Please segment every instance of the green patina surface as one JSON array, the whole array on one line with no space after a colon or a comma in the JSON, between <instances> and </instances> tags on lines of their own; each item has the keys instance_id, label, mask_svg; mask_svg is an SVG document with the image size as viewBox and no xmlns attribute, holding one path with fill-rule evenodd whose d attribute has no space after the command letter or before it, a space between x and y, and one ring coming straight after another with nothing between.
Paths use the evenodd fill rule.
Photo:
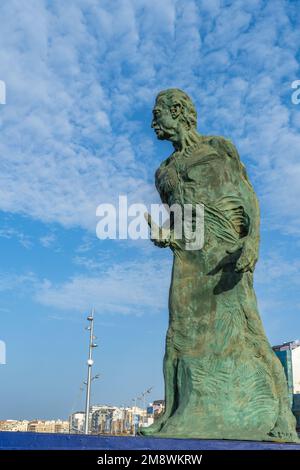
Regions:
<instances>
[{"instance_id":1,"label":"green patina surface","mask_svg":"<svg viewBox=\"0 0 300 470\"><path fill-rule=\"evenodd\" d=\"M294 417L290 409L286 379L282 366L272 350L265 334L258 310L253 284L253 273L258 256L259 244L259 208L257 198L235 147L229 140L216 136L201 136L196 129L197 115L193 103L185 93L177 89L170 89L160 93L157 97L153 113L152 125L158 138L171 140L175 151L160 166L156 173L156 186L164 203L182 205L188 203L204 205L204 245L202 249L191 251L185 249L184 241L174 241L172 236L153 241L158 246L171 248L174 258L169 298L169 325L167 333L164 367L166 409L162 417L151 426L141 431L142 434L163 437L298 441Z\"/></svg>"}]
</instances>

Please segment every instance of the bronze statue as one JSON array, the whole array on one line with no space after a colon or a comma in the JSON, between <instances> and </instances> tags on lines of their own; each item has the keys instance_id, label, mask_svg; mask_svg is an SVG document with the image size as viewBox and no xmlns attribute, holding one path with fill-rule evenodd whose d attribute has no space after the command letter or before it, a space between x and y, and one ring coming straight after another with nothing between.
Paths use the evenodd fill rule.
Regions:
<instances>
[{"instance_id":1,"label":"bronze statue","mask_svg":"<svg viewBox=\"0 0 300 470\"><path fill-rule=\"evenodd\" d=\"M171 229L170 235L153 241L160 247L170 247L174 256L172 276L169 298L169 323L164 361L165 394L166 406L164 413L151 427L141 429L141 434L163 437L294 441L298 440L295 428L295 419L290 409L286 379L281 365L267 340L258 311L253 284L253 274L259 251L259 208L256 196L235 146L227 139L217 136L202 136L197 131L197 115L195 107L188 95L179 89L169 89L159 93L154 106L152 126L159 140L170 140L175 150L159 167L155 176L156 186L162 201L170 206L175 203L182 205L187 204L204 204L204 244L201 250L185 250L184 240L174 240Z\"/></svg>"}]
</instances>

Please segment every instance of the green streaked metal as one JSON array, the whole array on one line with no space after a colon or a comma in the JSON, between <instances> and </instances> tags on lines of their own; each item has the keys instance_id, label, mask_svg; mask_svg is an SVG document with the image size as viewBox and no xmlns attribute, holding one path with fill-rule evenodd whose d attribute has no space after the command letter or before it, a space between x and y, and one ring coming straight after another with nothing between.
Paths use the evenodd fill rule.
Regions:
<instances>
[{"instance_id":1,"label":"green streaked metal","mask_svg":"<svg viewBox=\"0 0 300 470\"><path fill-rule=\"evenodd\" d=\"M185 240L175 242L172 236L153 242L160 247L170 247L173 252L174 258L169 298L169 325L167 333L164 366L166 408L164 415L150 427L142 430L142 434L163 437L289 441L296 442L295 419L291 411L286 381L283 368L268 342L259 314L253 284L253 272L258 257L260 216L257 198L235 146L224 137L200 135L196 129L196 110L190 98L181 90L171 89L160 93L156 100L152 125L158 138L171 140L175 151L161 164L156 173L156 186L163 202L169 204L203 204L205 209L205 239L203 248L195 251L185 250Z\"/></svg>"}]
</instances>

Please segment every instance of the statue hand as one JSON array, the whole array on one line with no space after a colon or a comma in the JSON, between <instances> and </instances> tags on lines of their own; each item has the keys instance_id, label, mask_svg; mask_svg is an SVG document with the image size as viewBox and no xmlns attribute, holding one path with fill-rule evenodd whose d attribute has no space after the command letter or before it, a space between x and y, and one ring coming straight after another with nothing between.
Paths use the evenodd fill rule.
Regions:
<instances>
[{"instance_id":1,"label":"statue hand","mask_svg":"<svg viewBox=\"0 0 300 470\"><path fill-rule=\"evenodd\" d=\"M145 212L144 216L150 228L151 237L151 241L157 246L163 248L168 247L170 246L171 236L170 230L158 226L152 219L150 214Z\"/></svg>"},{"instance_id":2,"label":"statue hand","mask_svg":"<svg viewBox=\"0 0 300 470\"><path fill-rule=\"evenodd\" d=\"M236 265L235 270L236 272L243 273L248 271L253 272L258 258L258 251L254 244L252 240L246 240L244 241L240 241L236 246L231 249L227 250L229 254L240 252L240 253L236 261Z\"/></svg>"},{"instance_id":3,"label":"statue hand","mask_svg":"<svg viewBox=\"0 0 300 470\"><path fill-rule=\"evenodd\" d=\"M159 247L162 248L169 247L170 245L170 241L169 239L165 239L161 238L159 239L151 238L151 240L154 244L154 245Z\"/></svg>"}]
</instances>

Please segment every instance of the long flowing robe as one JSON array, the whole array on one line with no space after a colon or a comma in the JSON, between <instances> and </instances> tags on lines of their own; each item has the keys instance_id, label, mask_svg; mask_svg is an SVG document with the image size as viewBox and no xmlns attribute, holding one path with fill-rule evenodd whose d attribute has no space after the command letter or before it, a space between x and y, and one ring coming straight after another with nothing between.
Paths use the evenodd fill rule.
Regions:
<instances>
[{"instance_id":1,"label":"long flowing robe","mask_svg":"<svg viewBox=\"0 0 300 470\"><path fill-rule=\"evenodd\" d=\"M256 196L233 144L224 138L206 136L182 153L175 153L161 164L156 173L156 186L163 202L169 204L204 204L204 246L200 250L188 251L179 242L170 245L174 253L172 276L169 298L169 325L167 333L164 366L166 409L164 414L149 430L147 434L174 437L218 438L267 440L279 439L296 442L295 419L291 411L283 368L268 343L258 311L254 289L252 271L237 272L236 265L242 253L241 242L245 242L250 250L258 250L259 238L259 209Z\"/></svg>"}]
</instances>

